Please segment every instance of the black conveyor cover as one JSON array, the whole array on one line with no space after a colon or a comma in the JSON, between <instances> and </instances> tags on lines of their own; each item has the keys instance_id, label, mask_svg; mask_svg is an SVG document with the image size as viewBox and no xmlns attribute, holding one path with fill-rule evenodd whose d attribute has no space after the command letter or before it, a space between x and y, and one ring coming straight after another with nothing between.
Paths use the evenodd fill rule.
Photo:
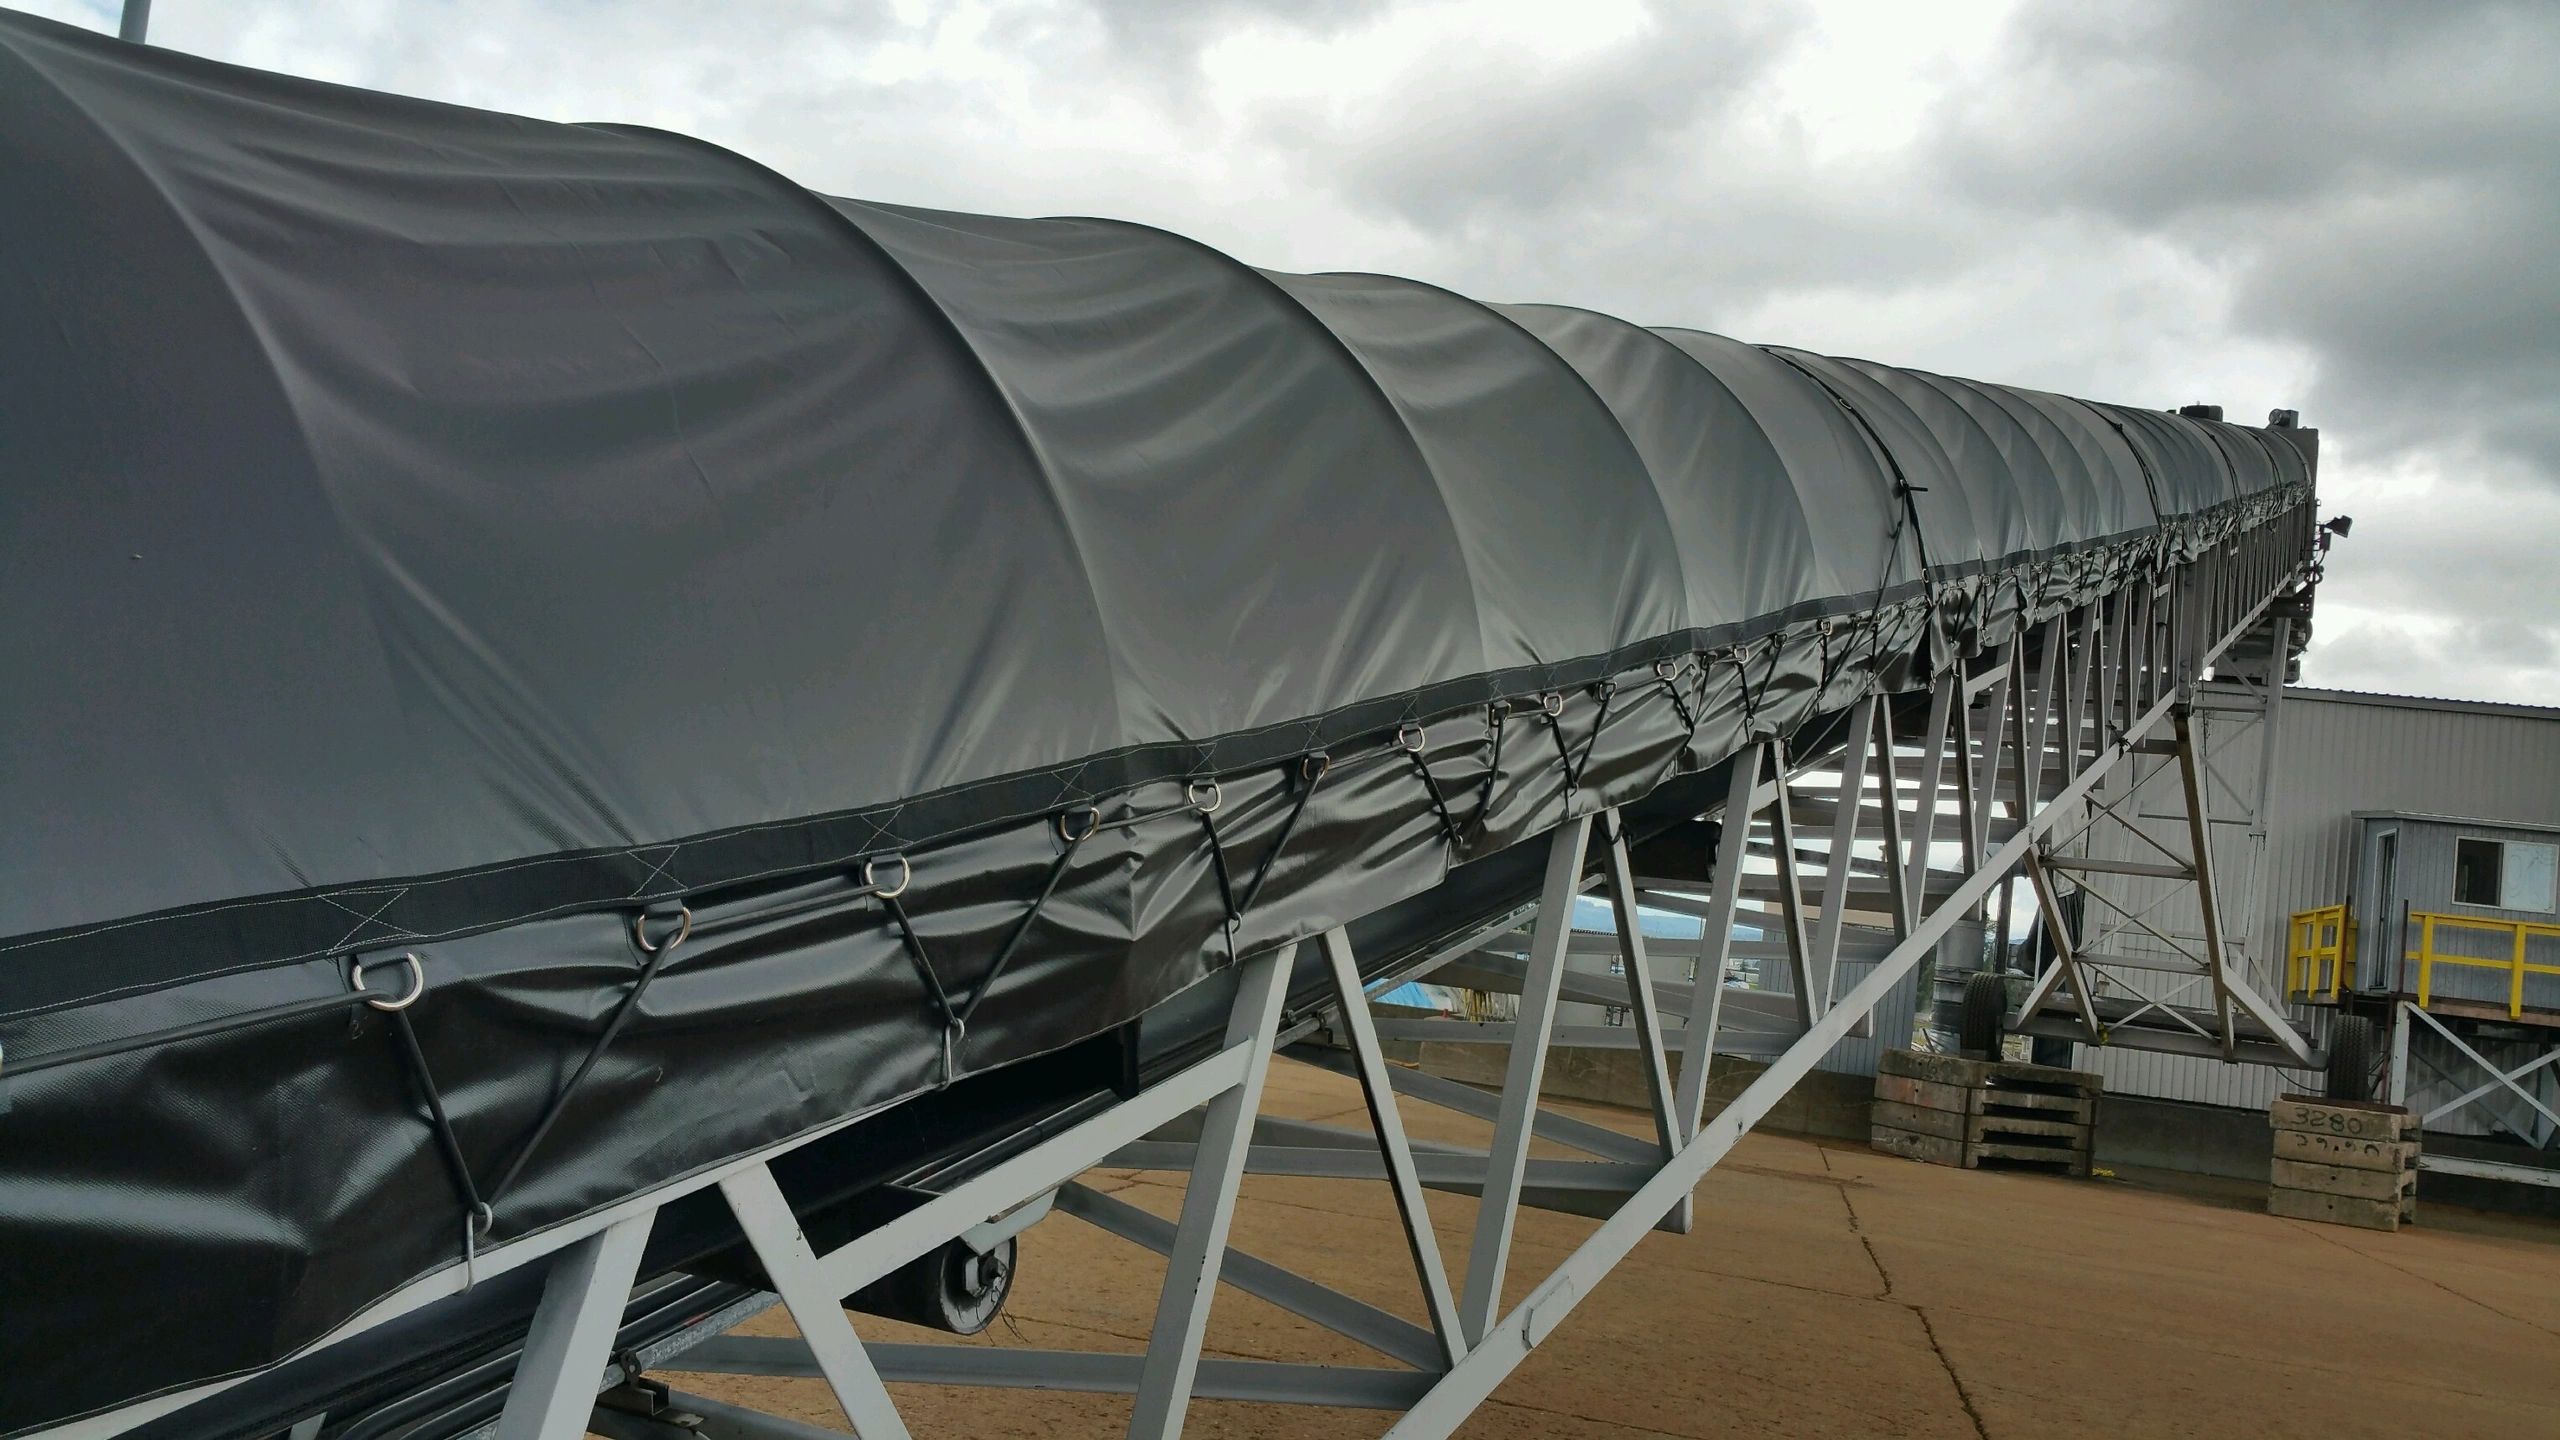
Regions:
<instances>
[{"instance_id":1,"label":"black conveyor cover","mask_svg":"<svg viewBox=\"0 0 2560 1440\"><path fill-rule=\"evenodd\" d=\"M493 1205L492 1245L869 1107L1106 1032L1230 962L1427 890L1454 865L1722 761L1752 729L1782 731L2264 523L2297 523L2311 483L2305 438L1454 294L1389 276L1269 274L1178 236L1115 221L994 219L827 198L708 143L628 126L552 124L262 74L0 14L0 814L0 1434L273 1362L412 1278L458 1264L468 1194ZM854 885L899 872L921 952L956 999L987 991L952 1056L898 927ZM670 934L681 902L700 923L572 1098L560 1089L647 964L631 924ZM362 1007L256 1016L367 986L402 990L413 953L427 988L399 1022ZM467 1172L453 1174L399 1026L412 1026Z\"/></svg>"}]
</instances>

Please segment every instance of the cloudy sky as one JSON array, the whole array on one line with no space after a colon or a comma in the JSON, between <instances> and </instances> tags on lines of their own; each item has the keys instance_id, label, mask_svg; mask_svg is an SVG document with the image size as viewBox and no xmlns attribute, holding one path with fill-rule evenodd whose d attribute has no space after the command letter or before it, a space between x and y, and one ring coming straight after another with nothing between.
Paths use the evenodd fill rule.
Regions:
<instances>
[{"instance_id":1,"label":"cloudy sky","mask_svg":"<svg viewBox=\"0 0 2560 1440\"><path fill-rule=\"evenodd\" d=\"M1001 0L956 4L799 0L157 0L153 41L242 64L551 118L647 123L710 137L829 193L969 210L1114 215L1185 231L1265 267L1398 271L1496 300L1545 300L2136 404L2223 403L2235 420L2290 406L2323 431L2325 504L2358 520L2330 569L2304 678L2319 685L2560 704L2560 67L2560 4L2136 0L2116 4L1396 3L1392 0ZM34 11L111 30L113 0L34 0Z\"/></svg>"}]
</instances>

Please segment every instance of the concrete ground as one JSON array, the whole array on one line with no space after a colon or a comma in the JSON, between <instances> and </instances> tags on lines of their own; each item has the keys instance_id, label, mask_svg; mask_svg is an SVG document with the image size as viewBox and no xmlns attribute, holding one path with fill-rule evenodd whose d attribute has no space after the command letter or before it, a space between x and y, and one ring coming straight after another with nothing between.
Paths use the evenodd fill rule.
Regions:
<instances>
[{"instance_id":1,"label":"concrete ground","mask_svg":"<svg viewBox=\"0 0 2560 1440\"><path fill-rule=\"evenodd\" d=\"M1755 1134L1701 1185L1696 1234L1651 1234L1461 1431L1467 1437L1931 1436L1936 1437L2146 1436L2357 1437L2560 1436L2560 1227L2421 1206L2421 1228L2378 1234L2267 1217L2253 1186L2140 1176L2092 1181L1939 1168L1833 1143ZM1028 1232L1008 1317L973 1342L1124 1352L1142 1350L1163 1268L1157 1257L1071 1219L1056 1216ZM1233 1243L1419 1322L1423 1315L1385 1185L1248 1176ZM1120 1397L892 1386L917 1436L1052 1437L1121 1433L1129 1407ZM1230 1288L1217 1297L1207 1345L1213 1355L1366 1365L1393 1363ZM1187 1433L1205 1437L1378 1435L1390 1418L1379 1413L1198 1401ZM843 1421L820 1382L670 1374L677 1387L842 1429ZM1352 1082L1284 1062L1274 1067L1264 1113L1366 1128ZM1560 1259L1595 1222L1533 1211L1522 1214L1511 1267L1513 1300ZM1087 1182L1168 1218L1179 1213L1179 1176L1097 1171ZM1452 1277L1462 1276L1474 1202L1433 1194L1433 1215ZM1490 1128L1419 1103L1403 1105L1415 1137L1483 1144ZM857 1316L866 1339L949 1340L905 1325ZM1641 1115L1558 1106L1631 1133L1650 1133ZM786 1333L778 1311L747 1328Z\"/></svg>"}]
</instances>

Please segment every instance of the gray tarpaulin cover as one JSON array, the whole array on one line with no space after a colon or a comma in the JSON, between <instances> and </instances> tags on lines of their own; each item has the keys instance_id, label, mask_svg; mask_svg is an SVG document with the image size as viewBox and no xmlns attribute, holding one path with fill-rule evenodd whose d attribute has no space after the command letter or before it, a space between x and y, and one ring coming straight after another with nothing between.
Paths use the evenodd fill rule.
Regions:
<instances>
[{"instance_id":1,"label":"gray tarpaulin cover","mask_svg":"<svg viewBox=\"0 0 2560 1440\"><path fill-rule=\"evenodd\" d=\"M474 1203L494 1245L838 1117L1104 1033L1251 951L1374 911L1580 811L1633 799L1877 686L1909 690L1948 660L2303 503L2307 451L2280 434L1454 293L1383 275L1280 275L1133 223L983 218L821 196L717 146L639 127L549 124L252 72L0 15L0 958L0 1433L274 1361L412 1277L455 1263ZM397 1018L330 998L410 986L425 995ZM634 939L673 936L686 905L697 928L660 973Z\"/></svg>"}]
</instances>

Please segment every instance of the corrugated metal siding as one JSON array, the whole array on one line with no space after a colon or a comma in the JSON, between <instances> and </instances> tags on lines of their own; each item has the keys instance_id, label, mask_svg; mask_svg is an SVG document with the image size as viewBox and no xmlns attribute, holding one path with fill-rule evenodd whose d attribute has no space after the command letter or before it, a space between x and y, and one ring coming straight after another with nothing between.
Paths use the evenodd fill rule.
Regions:
<instances>
[{"instance_id":1,"label":"corrugated metal siding","mask_svg":"<svg viewBox=\"0 0 2560 1440\"><path fill-rule=\"evenodd\" d=\"M2541 826L2560 825L2560 711L2288 688L2280 701L2262 899L2248 938L2252 963L2270 994L2281 992L2286 919L2293 913L2347 899L2358 811L2406 811ZM2297 1083L2268 1068L2084 1045L2079 1063L2104 1075L2116 1092L2260 1109ZM2258 727L2208 713L2204 741L2217 775L2208 806L2229 815L2236 809L2223 783L2245 796L2255 788L2259 756ZM2218 825L2214 854L2227 888L2237 885L2248 855L2245 828ZM2195 934L2201 922L2188 892L2171 895L2147 920L2174 934ZM2092 834L2092 853L2122 859L2158 859L2157 853L2108 824ZM2150 781L2129 810L2174 811L2175 770ZM2109 893L2160 899L2160 887L2132 880L2107 885ZM2185 849L2184 824L2152 823L2145 827L2175 849ZM2238 703L2240 692L2208 684L2199 693L2216 704ZM2129 940L2112 948L2158 950L2156 943ZM2326 1011L2296 1011L2320 1021Z\"/></svg>"},{"instance_id":2,"label":"corrugated metal siding","mask_svg":"<svg viewBox=\"0 0 2560 1440\"><path fill-rule=\"evenodd\" d=\"M1845 1074L1873 1076L1883 1050L1912 1048L1916 1020L1919 973L1917 968L1889 990L1874 1012L1872 1034L1864 1038L1852 1037L1839 1042L1816 1064L1819 1069ZM1874 963L1841 962L1838 989L1843 993L1873 974ZM1944 963L1945 948L1942 944L1940 963ZM1976 963L1972 956L1965 963Z\"/></svg>"}]
</instances>

